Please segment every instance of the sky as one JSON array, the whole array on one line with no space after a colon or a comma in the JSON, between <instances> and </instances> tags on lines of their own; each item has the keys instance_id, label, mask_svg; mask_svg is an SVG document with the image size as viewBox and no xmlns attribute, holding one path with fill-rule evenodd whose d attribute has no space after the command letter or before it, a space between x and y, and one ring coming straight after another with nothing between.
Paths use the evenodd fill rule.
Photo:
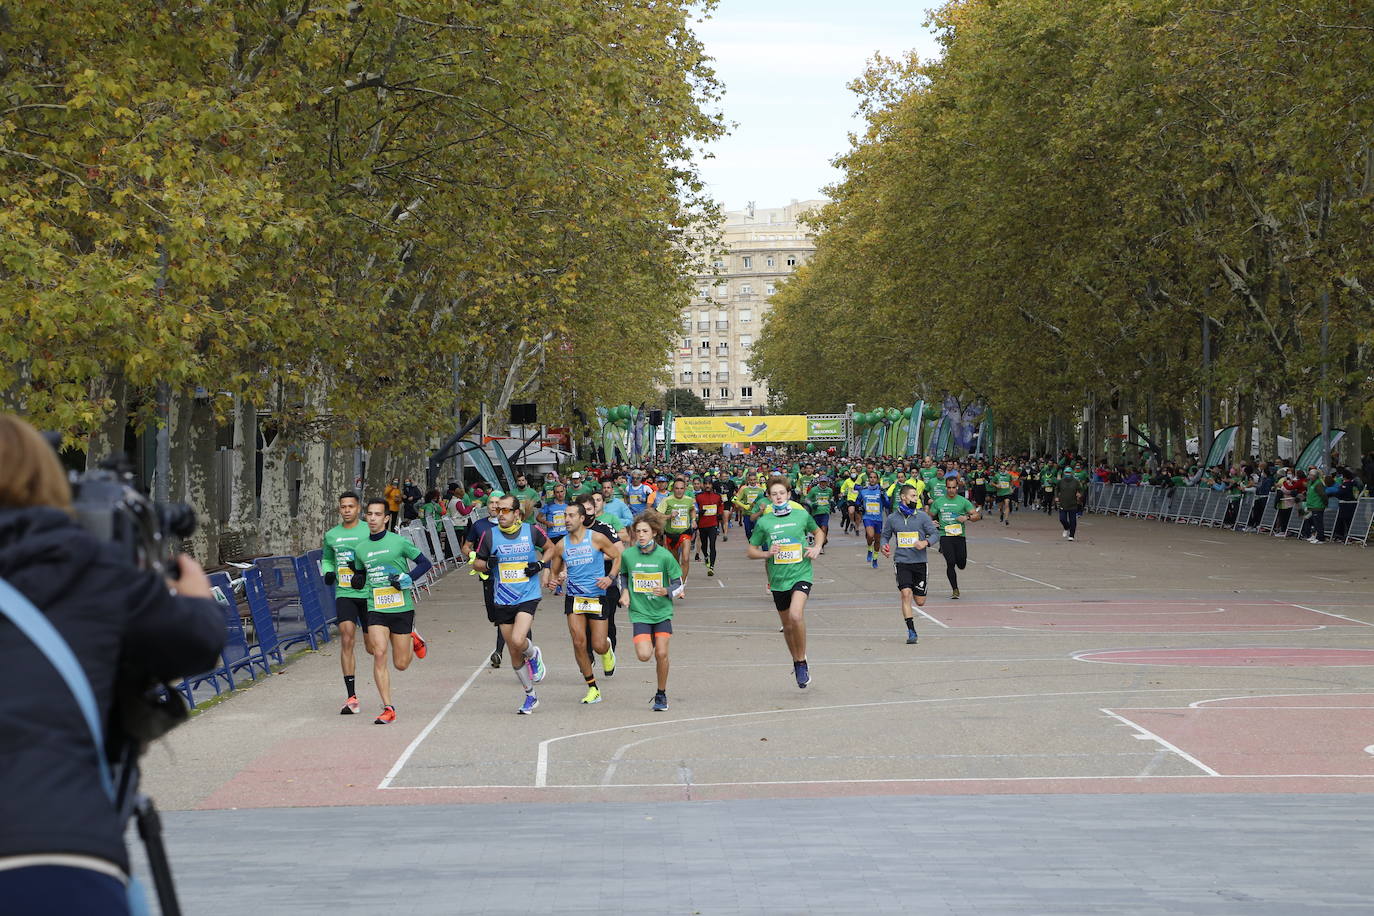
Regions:
<instances>
[{"instance_id":1,"label":"sky","mask_svg":"<svg viewBox=\"0 0 1374 916\"><path fill-rule=\"evenodd\" d=\"M914 49L924 61L938 53L934 37L923 26L928 10L938 4L915 0L721 0L711 18L695 26L725 88L722 106L726 120L735 124L730 135L707 148L714 158L698 157L698 166L712 196L727 210L743 209L750 201L762 208L823 196L822 189L842 176L829 161L848 149L847 134L863 130L855 96L846 88L876 52L894 58Z\"/></svg>"}]
</instances>

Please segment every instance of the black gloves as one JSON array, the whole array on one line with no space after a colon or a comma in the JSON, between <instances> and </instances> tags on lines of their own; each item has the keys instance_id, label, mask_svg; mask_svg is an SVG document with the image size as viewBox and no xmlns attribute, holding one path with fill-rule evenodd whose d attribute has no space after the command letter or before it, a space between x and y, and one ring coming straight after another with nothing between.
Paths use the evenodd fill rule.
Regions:
<instances>
[{"instance_id":1,"label":"black gloves","mask_svg":"<svg viewBox=\"0 0 1374 916\"><path fill-rule=\"evenodd\" d=\"M336 584L337 578L335 571L325 572L323 578L326 584L332 586Z\"/></svg>"},{"instance_id":2,"label":"black gloves","mask_svg":"<svg viewBox=\"0 0 1374 916\"><path fill-rule=\"evenodd\" d=\"M360 590L364 588L366 584L366 573L359 571L353 574L350 580L349 587L355 590Z\"/></svg>"},{"instance_id":3,"label":"black gloves","mask_svg":"<svg viewBox=\"0 0 1374 916\"><path fill-rule=\"evenodd\" d=\"M542 563L537 561L532 561L527 564L525 572L528 577L533 577L539 575L543 568Z\"/></svg>"},{"instance_id":4,"label":"black gloves","mask_svg":"<svg viewBox=\"0 0 1374 916\"><path fill-rule=\"evenodd\" d=\"M400 588L401 584L401 576L398 574L391 574L388 578L388 583L395 588Z\"/></svg>"}]
</instances>

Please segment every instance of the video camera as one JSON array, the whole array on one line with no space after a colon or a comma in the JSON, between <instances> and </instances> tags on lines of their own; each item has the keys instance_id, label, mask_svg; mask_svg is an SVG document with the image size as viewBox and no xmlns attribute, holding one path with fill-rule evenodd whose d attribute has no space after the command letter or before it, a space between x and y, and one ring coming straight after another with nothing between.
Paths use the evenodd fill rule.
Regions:
<instances>
[{"instance_id":1,"label":"video camera","mask_svg":"<svg viewBox=\"0 0 1374 916\"><path fill-rule=\"evenodd\" d=\"M176 579L179 571L177 557L183 540L195 533L196 521L194 511L184 503L155 503L135 487L133 475L122 457L112 457L102 462L97 470L71 475L70 482L73 493L73 506L78 522L94 536L112 545L115 552L114 559L142 569L154 570L167 578Z\"/></svg>"}]
</instances>

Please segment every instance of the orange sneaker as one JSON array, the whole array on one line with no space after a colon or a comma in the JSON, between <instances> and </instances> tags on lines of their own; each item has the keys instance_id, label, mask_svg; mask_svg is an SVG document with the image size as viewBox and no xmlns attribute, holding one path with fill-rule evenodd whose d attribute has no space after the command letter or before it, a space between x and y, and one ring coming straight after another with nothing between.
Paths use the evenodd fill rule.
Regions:
<instances>
[{"instance_id":1,"label":"orange sneaker","mask_svg":"<svg viewBox=\"0 0 1374 916\"><path fill-rule=\"evenodd\" d=\"M360 709L360 704L356 695L349 697L343 706L340 711L340 715L352 715L358 713Z\"/></svg>"},{"instance_id":2,"label":"orange sneaker","mask_svg":"<svg viewBox=\"0 0 1374 916\"><path fill-rule=\"evenodd\" d=\"M417 630L412 629L412 637L413 651L416 658L423 659L427 656L427 643L420 635Z\"/></svg>"},{"instance_id":3,"label":"orange sneaker","mask_svg":"<svg viewBox=\"0 0 1374 916\"><path fill-rule=\"evenodd\" d=\"M385 706L381 714L376 719L374 724L390 724L396 720L396 713L393 706Z\"/></svg>"}]
</instances>

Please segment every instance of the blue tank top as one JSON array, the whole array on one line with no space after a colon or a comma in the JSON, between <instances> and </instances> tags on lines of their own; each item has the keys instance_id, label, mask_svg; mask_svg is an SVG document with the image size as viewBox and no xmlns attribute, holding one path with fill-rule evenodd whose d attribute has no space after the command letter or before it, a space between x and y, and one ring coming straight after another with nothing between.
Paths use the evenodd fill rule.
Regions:
<instances>
[{"instance_id":1,"label":"blue tank top","mask_svg":"<svg viewBox=\"0 0 1374 916\"><path fill-rule=\"evenodd\" d=\"M592 531L586 530L581 542L574 544L570 535L560 543L567 572L566 594L576 596L601 596L605 594L604 589L598 588L595 581L605 575L604 554L594 544Z\"/></svg>"},{"instance_id":2,"label":"blue tank top","mask_svg":"<svg viewBox=\"0 0 1374 916\"><path fill-rule=\"evenodd\" d=\"M531 526L527 523L522 525L514 537L508 537L498 529L492 529L492 553L496 568L491 572L494 584L494 603L498 605L511 606L538 600L541 595L540 575L529 576L526 571L528 563L540 560L534 545Z\"/></svg>"},{"instance_id":3,"label":"blue tank top","mask_svg":"<svg viewBox=\"0 0 1374 916\"><path fill-rule=\"evenodd\" d=\"M542 513L548 521L548 527L547 534L551 537L566 535L567 531L565 518L567 503L548 503L542 508Z\"/></svg>"}]
</instances>

